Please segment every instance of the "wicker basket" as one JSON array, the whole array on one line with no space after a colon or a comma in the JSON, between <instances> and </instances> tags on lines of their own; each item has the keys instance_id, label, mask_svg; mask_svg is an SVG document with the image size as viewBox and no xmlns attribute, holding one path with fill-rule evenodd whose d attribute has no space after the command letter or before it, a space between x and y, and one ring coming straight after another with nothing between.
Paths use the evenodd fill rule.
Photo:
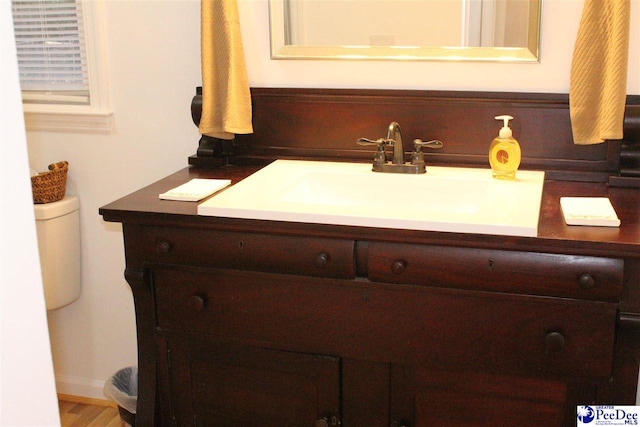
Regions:
<instances>
[{"instance_id":1,"label":"wicker basket","mask_svg":"<svg viewBox=\"0 0 640 427\"><path fill-rule=\"evenodd\" d=\"M37 204L51 203L63 199L66 191L66 184L68 168L68 161L63 161L52 164L47 168L50 170L31 177L33 198L33 202Z\"/></svg>"}]
</instances>

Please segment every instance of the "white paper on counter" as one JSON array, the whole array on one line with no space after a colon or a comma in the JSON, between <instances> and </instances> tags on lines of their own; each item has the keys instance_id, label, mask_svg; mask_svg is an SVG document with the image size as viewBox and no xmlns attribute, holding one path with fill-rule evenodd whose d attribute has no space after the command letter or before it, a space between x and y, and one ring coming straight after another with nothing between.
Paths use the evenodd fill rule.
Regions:
<instances>
[{"instance_id":1,"label":"white paper on counter","mask_svg":"<svg viewBox=\"0 0 640 427\"><path fill-rule=\"evenodd\" d=\"M560 202L565 221L567 225L576 225L599 226L616 227L620 227L620 221L609 199L605 197L561 197Z\"/></svg>"},{"instance_id":2,"label":"white paper on counter","mask_svg":"<svg viewBox=\"0 0 640 427\"><path fill-rule=\"evenodd\" d=\"M164 200L185 201L198 201L203 199L226 187L231 184L231 180L217 179L206 179L194 178L188 182L159 195L159 198Z\"/></svg>"}]
</instances>

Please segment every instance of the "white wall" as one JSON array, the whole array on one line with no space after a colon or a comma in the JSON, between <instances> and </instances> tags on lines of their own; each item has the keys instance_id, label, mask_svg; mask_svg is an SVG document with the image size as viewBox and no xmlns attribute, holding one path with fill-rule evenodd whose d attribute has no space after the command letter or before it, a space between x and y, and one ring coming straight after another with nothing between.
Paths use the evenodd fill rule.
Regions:
<instances>
[{"instance_id":1,"label":"white wall","mask_svg":"<svg viewBox=\"0 0 640 427\"><path fill-rule=\"evenodd\" d=\"M23 119L10 2L0 2L0 100L0 132L2 139L0 146L0 156L3 160L3 166L0 170L0 382L0 426L51 426L60 425L55 389L54 376L47 326L46 311L38 254L36 231L29 175L26 138Z\"/></svg>"},{"instance_id":2,"label":"white wall","mask_svg":"<svg viewBox=\"0 0 640 427\"><path fill-rule=\"evenodd\" d=\"M124 257L121 227L117 224L104 223L98 213L100 207L185 166L189 155L195 152L199 136L190 116L190 104L196 86L200 84L199 1L137 1L107 0L103 3L110 96L115 126L110 135L28 132L31 165L38 170L45 170L49 163L65 159L70 163L67 192L80 198L82 278L82 293L80 299L71 305L48 314L58 392L101 398L103 382L118 369L136 364L136 338L134 312L131 292L123 277Z\"/></svg>"},{"instance_id":3,"label":"white wall","mask_svg":"<svg viewBox=\"0 0 640 427\"><path fill-rule=\"evenodd\" d=\"M199 0L104 0L105 24L110 94L115 125L114 131L108 135L29 132L28 137L31 164L42 171L49 163L64 159L70 162L68 192L79 196L81 203L82 270L83 294L77 302L49 315L58 392L97 397L101 397L102 382L118 369L136 363L135 324L131 293L123 277L124 257L120 225L104 223L98 213L99 207L187 165L187 157L195 152L199 135L190 118L190 101L200 80L199 37ZM542 92L568 92L570 60L582 6L582 0L544 0L541 64L491 64L416 62L277 61L269 60L268 0L239 0L243 38L251 86L283 87L426 89ZM629 94L640 94L640 68L637 55L632 56L629 75ZM640 26L636 25L631 39L631 53L640 50ZM634 23L640 22L640 0L633 0Z\"/></svg>"}]
</instances>

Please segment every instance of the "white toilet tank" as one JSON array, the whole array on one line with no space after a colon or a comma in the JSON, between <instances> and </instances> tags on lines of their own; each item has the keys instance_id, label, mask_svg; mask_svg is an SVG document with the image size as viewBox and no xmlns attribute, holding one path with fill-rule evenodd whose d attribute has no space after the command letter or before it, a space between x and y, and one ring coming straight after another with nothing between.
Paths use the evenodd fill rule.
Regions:
<instances>
[{"instance_id":1,"label":"white toilet tank","mask_svg":"<svg viewBox=\"0 0 640 427\"><path fill-rule=\"evenodd\" d=\"M74 196L68 196L59 201L43 204L34 204L39 253L40 257L45 298L47 311L54 310L65 306L75 301L80 295L81 290L80 267L80 244L79 199Z\"/></svg>"}]
</instances>

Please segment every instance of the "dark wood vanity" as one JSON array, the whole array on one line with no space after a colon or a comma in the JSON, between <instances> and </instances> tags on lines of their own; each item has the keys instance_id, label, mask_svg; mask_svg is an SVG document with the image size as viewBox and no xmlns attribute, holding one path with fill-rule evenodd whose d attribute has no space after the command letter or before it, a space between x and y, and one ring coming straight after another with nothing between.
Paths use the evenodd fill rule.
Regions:
<instances>
[{"instance_id":1,"label":"dark wood vanity","mask_svg":"<svg viewBox=\"0 0 640 427\"><path fill-rule=\"evenodd\" d=\"M125 276L134 293L139 351L139 389L137 422L143 426L412 426L575 425L577 404L635 404L640 351L640 190L615 186L614 181L633 184L633 174L620 174L620 152L634 149L637 139L581 149L567 145L567 97L552 95L254 89L254 136L238 137L234 146L200 150L190 166L100 209L105 221L122 222L126 257ZM520 116L521 127L513 130L523 146L523 168L547 170L537 238L399 230L197 216L197 203L158 200L158 194L194 178L229 178L236 184L274 158L296 158L368 161L373 153L353 146L357 136L379 137L390 120L400 121L407 141L420 136L444 141L444 151L426 157L428 164L462 164L485 167L480 161L499 123L480 124L479 111L491 119L502 112ZM609 196L621 221L620 228L566 226L558 203L561 196ZM629 135L636 135L638 99L629 103ZM560 138L553 146L547 137L550 132ZM439 125L427 121L441 113Z\"/></svg>"}]
</instances>

